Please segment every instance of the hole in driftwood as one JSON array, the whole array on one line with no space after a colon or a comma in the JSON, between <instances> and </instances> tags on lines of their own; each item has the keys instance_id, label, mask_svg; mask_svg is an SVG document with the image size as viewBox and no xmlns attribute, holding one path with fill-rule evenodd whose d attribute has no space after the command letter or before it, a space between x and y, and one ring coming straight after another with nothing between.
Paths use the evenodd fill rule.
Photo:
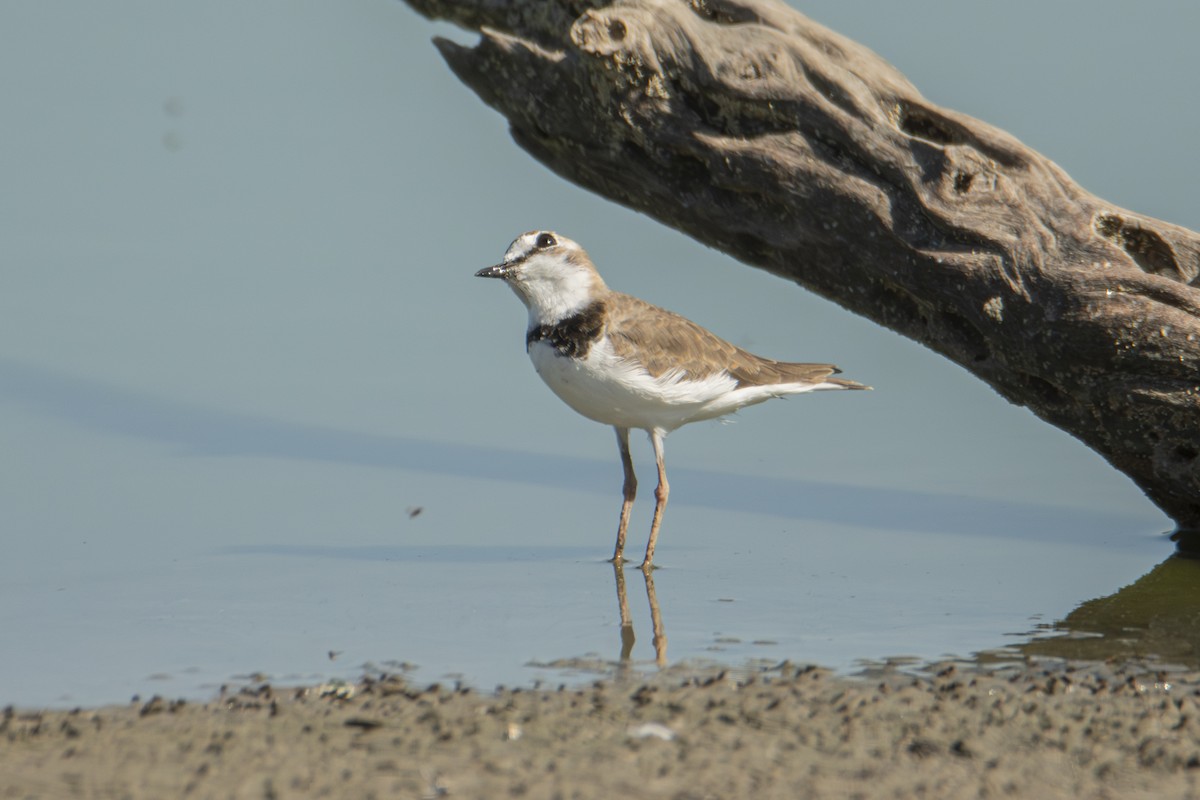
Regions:
<instances>
[{"instance_id":1,"label":"hole in driftwood","mask_svg":"<svg viewBox=\"0 0 1200 800\"><path fill-rule=\"evenodd\" d=\"M747 232L741 232L734 235L731 243L738 254L739 258L747 263L756 266L763 267L771 263L777 253L777 249L755 234Z\"/></svg>"},{"instance_id":2,"label":"hole in driftwood","mask_svg":"<svg viewBox=\"0 0 1200 800\"><path fill-rule=\"evenodd\" d=\"M963 194L967 193L970 189L975 176L970 173L959 171L955 173L953 186L956 193Z\"/></svg>"},{"instance_id":3,"label":"hole in driftwood","mask_svg":"<svg viewBox=\"0 0 1200 800\"><path fill-rule=\"evenodd\" d=\"M623 21L616 19L609 21L608 28L609 35L613 41L622 41L626 37L627 29Z\"/></svg>"},{"instance_id":4,"label":"hole in driftwood","mask_svg":"<svg viewBox=\"0 0 1200 800\"><path fill-rule=\"evenodd\" d=\"M726 134L731 132L728 128L728 122L723 113L722 108L716 101L705 93L688 91L684 89L677 94L682 100L686 108L693 112L697 118L710 128Z\"/></svg>"},{"instance_id":5,"label":"hole in driftwood","mask_svg":"<svg viewBox=\"0 0 1200 800\"><path fill-rule=\"evenodd\" d=\"M804 73L815 90L844 110L852 113L856 111L853 101L839 85L814 70L809 69Z\"/></svg>"},{"instance_id":6,"label":"hole in driftwood","mask_svg":"<svg viewBox=\"0 0 1200 800\"><path fill-rule=\"evenodd\" d=\"M924 108L902 104L898 124L901 131L911 136L942 145L954 144L961 141L961 137L953 124L934 113Z\"/></svg>"},{"instance_id":7,"label":"hole in driftwood","mask_svg":"<svg viewBox=\"0 0 1200 800\"><path fill-rule=\"evenodd\" d=\"M761 19L748 8L723 3L718 0L690 0L689 5L693 12L703 18L715 23L729 25L753 22L761 22Z\"/></svg>"},{"instance_id":8,"label":"hole in driftwood","mask_svg":"<svg viewBox=\"0 0 1200 800\"><path fill-rule=\"evenodd\" d=\"M1179 266L1169 245L1155 232L1115 214L1101 214L1096 217L1093 226L1097 233L1120 247L1145 271L1154 274L1165 274L1169 277L1178 279L1182 277Z\"/></svg>"}]
</instances>

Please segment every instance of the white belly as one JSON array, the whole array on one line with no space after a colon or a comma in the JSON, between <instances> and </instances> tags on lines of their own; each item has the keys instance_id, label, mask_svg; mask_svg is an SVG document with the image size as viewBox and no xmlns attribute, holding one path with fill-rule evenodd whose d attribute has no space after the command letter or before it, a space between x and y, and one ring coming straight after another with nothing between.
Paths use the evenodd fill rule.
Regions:
<instances>
[{"instance_id":1,"label":"white belly","mask_svg":"<svg viewBox=\"0 0 1200 800\"><path fill-rule=\"evenodd\" d=\"M605 340L593 344L585 360L562 357L547 343L540 341L530 345L529 354L536 371L557 396L579 413L601 423L622 427L670 431L688 422L719 417L749 403L760 402L775 394L760 392L761 398L744 395L729 375L715 375L700 381L682 379L677 375L651 376L638 365L618 359Z\"/></svg>"}]
</instances>

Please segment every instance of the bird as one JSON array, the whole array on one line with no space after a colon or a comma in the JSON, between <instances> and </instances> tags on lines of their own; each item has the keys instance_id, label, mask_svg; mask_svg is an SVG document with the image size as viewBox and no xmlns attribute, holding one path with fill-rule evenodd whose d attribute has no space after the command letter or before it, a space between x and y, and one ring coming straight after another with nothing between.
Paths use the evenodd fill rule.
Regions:
<instances>
[{"instance_id":1,"label":"bird","mask_svg":"<svg viewBox=\"0 0 1200 800\"><path fill-rule=\"evenodd\" d=\"M474 276L503 280L528 309L525 347L538 375L562 401L583 416L614 428L623 470L622 503L612 564L622 564L630 513L638 490L628 438L632 429L644 430L649 436L657 467L656 502L641 570L649 575L670 490L664 462L664 439L669 433L688 423L725 417L746 406L789 395L824 390L866 390L872 387L832 376L841 372L834 364L781 362L755 355L724 340L689 319L635 297L609 289L586 252L578 243L551 230L524 232L510 244L500 263L478 270Z\"/></svg>"}]
</instances>

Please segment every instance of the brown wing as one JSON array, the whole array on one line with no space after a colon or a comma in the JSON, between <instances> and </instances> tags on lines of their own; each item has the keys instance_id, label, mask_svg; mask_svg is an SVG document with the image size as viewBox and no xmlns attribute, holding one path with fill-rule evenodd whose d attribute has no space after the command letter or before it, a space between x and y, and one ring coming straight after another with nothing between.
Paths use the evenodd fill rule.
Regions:
<instances>
[{"instance_id":1,"label":"brown wing","mask_svg":"<svg viewBox=\"0 0 1200 800\"><path fill-rule=\"evenodd\" d=\"M650 374L656 377L676 368L692 379L702 379L722 371L728 372L740 386L788 383L832 383L850 388L865 388L856 382L827 377L840 371L832 364L788 363L762 358L733 345L686 318L628 295L613 292L605 300L609 315L607 333L618 355L640 361Z\"/></svg>"}]
</instances>

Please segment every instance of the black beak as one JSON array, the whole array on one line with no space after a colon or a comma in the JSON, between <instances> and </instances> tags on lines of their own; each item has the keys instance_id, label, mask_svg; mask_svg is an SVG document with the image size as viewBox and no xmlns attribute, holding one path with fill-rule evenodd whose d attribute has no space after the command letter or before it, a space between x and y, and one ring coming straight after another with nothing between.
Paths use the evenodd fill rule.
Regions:
<instances>
[{"instance_id":1,"label":"black beak","mask_svg":"<svg viewBox=\"0 0 1200 800\"><path fill-rule=\"evenodd\" d=\"M475 273L476 277L496 278L505 279L509 273L511 265L507 264L497 264L499 265L490 266L480 270Z\"/></svg>"}]
</instances>

